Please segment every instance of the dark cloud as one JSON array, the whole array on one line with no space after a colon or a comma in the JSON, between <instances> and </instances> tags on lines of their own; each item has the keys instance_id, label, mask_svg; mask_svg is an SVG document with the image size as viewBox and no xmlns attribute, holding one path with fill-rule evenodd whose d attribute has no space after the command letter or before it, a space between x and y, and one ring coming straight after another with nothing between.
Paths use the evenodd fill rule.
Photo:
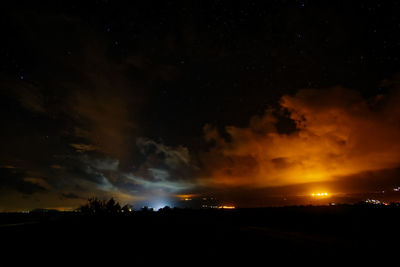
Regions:
<instances>
[{"instance_id":1,"label":"dark cloud","mask_svg":"<svg viewBox=\"0 0 400 267\"><path fill-rule=\"evenodd\" d=\"M30 195L37 193L42 193L48 191L47 184L44 179L40 178L33 178L27 177L23 171L12 168L0 168L0 178L1 176L0 185L0 190L15 190L23 194Z\"/></svg>"},{"instance_id":2,"label":"dark cloud","mask_svg":"<svg viewBox=\"0 0 400 267\"><path fill-rule=\"evenodd\" d=\"M87 199L85 198L80 196L70 192L71 193L62 193L61 196L68 199Z\"/></svg>"},{"instance_id":3,"label":"dark cloud","mask_svg":"<svg viewBox=\"0 0 400 267\"><path fill-rule=\"evenodd\" d=\"M26 11L26 17L16 16L11 19L19 28L18 37L31 45L31 56L41 55L40 61L30 70L31 74L17 80L8 78L1 81L4 97L4 104L10 101L19 103L19 108L14 103L13 110L7 110L9 117L19 118L9 121L6 115L3 120L8 126L2 134L2 140L4 151L1 156L1 164L16 164L22 173L29 172L39 173L48 178L42 181L35 177L6 178L2 180L1 185L12 186L23 192L30 193L49 190L48 186L55 190L68 192L74 188L84 189L84 194L105 194L112 191L116 196L120 193L113 184L120 162L126 163L131 161L130 154L135 144L134 140L135 116L141 96L140 85L134 82L126 75L133 61L119 61L109 55L110 50L105 36L86 22L75 17L57 15L45 12L39 16L34 12ZM25 24L22 20L30 20L31 24ZM63 27L63 31L55 30Z\"/></svg>"},{"instance_id":4,"label":"dark cloud","mask_svg":"<svg viewBox=\"0 0 400 267\"><path fill-rule=\"evenodd\" d=\"M164 164L168 167L172 169L177 169L185 166L189 166L191 164L190 159L189 149L183 146L173 147L169 147L163 144L154 141L149 139L142 138L138 138L136 143L141 152L145 155L154 155L158 156L160 160L162 160Z\"/></svg>"},{"instance_id":5,"label":"dark cloud","mask_svg":"<svg viewBox=\"0 0 400 267\"><path fill-rule=\"evenodd\" d=\"M191 159L190 154L187 148L182 146L172 147L144 138L138 138L136 142L137 146L144 158L143 163L130 173L127 177L146 188L165 190L167 192L175 192L193 187L193 174L196 167L194 163Z\"/></svg>"}]
</instances>

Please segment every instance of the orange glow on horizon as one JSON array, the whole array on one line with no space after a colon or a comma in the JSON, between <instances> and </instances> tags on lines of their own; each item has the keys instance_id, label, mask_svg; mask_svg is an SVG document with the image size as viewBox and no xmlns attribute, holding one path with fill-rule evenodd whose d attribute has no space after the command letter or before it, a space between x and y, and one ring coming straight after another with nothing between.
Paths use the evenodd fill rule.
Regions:
<instances>
[{"instance_id":1,"label":"orange glow on horizon","mask_svg":"<svg viewBox=\"0 0 400 267\"><path fill-rule=\"evenodd\" d=\"M235 209L236 207L235 206L223 205L224 206L220 206L217 208L222 209Z\"/></svg>"},{"instance_id":2,"label":"orange glow on horizon","mask_svg":"<svg viewBox=\"0 0 400 267\"><path fill-rule=\"evenodd\" d=\"M324 197L328 197L328 193L326 192L319 192L317 193L312 193L311 196L313 197L320 198Z\"/></svg>"},{"instance_id":3,"label":"orange glow on horizon","mask_svg":"<svg viewBox=\"0 0 400 267\"><path fill-rule=\"evenodd\" d=\"M188 201L193 200L191 199L198 196L198 194L178 194L174 196L181 199L179 200Z\"/></svg>"}]
</instances>

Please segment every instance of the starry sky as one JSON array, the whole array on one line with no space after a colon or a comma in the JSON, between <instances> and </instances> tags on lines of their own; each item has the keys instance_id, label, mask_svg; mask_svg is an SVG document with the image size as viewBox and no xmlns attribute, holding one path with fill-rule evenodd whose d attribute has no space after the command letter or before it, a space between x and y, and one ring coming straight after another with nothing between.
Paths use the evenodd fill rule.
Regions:
<instances>
[{"instance_id":1,"label":"starry sky","mask_svg":"<svg viewBox=\"0 0 400 267\"><path fill-rule=\"evenodd\" d=\"M400 184L400 63L400 4L395 1L249 1L238 3L227 1L104 1L12 1L1 8L2 39L0 43L0 123L0 211L42 208L73 209L85 202L88 197L115 198L122 203L131 203L134 207L178 205L183 197L214 197L224 203L245 207L315 203L309 197L311 192L327 191L333 196L329 200L343 203L359 201L371 196L394 201L400 198L392 189Z\"/></svg>"}]
</instances>

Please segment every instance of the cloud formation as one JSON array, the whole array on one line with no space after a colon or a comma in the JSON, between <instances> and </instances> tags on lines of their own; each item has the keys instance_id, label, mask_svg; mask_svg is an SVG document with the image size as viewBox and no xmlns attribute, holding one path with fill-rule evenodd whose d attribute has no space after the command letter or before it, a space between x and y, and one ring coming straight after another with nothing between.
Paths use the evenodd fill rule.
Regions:
<instances>
[{"instance_id":1,"label":"cloud formation","mask_svg":"<svg viewBox=\"0 0 400 267\"><path fill-rule=\"evenodd\" d=\"M186 147L182 146L172 147L144 138L138 138L136 144L138 148L144 157L143 163L134 171L125 177L146 188L162 190L166 192L175 192L192 187L192 172L195 167L192 163L189 151Z\"/></svg>"},{"instance_id":2,"label":"cloud formation","mask_svg":"<svg viewBox=\"0 0 400 267\"><path fill-rule=\"evenodd\" d=\"M393 91L387 95L380 95L366 100L357 92L340 87L335 87L324 90L302 90L294 95L286 95L281 98L280 103L282 110L288 112L289 118L295 122L296 130L290 133L279 133L276 126L278 120L273 111L269 110L262 116L256 116L251 119L248 127L242 128L231 126L225 128L229 140L224 139L218 131L210 125L206 125L204 129L206 140L216 144L207 155L205 160L208 173L204 183L213 186L238 186L265 187L328 181L365 172L395 168L400 166L400 107L395 103L399 103L399 91Z\"/></svg>"}]
</instances>

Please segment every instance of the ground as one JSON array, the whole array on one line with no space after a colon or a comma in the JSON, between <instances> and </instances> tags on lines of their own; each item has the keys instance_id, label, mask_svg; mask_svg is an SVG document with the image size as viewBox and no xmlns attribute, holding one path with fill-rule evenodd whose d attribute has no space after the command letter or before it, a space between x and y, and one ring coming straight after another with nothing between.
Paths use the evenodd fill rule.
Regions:
<instances>
[{"instance_id":1,"label":"ground","mask_svg":"<svg viewBox=\"0 0 400 267\"><path fill-rule=\"evenodd\" d=\"M32 259L47 259L51 256L68 260L80 258L93 263L107 260L114 263L142 261L149 264L156 262L184 264L201 263L209 265L215 261L228 263L243 261L252 266L258 262L295 262L306 261L312 266L351 258L358 262L372 258L388 258L395 257L400 233L398 229L400 218L400 209L396 207L352 206L338 206L336 207L297 207L227 210L173 210L161 212L137 212L127 215L93 216L71 213L1 214L0 234L7 251L28 256Z\"/></svg>"}]
</instances>

